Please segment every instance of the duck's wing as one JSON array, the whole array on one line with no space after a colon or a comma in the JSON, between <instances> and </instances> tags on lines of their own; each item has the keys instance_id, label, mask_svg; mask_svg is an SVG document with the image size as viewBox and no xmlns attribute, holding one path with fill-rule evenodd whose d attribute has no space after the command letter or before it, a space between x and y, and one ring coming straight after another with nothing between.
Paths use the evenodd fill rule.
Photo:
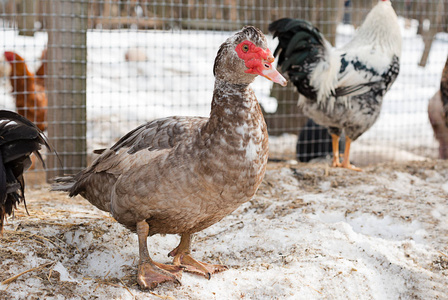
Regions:
<instances>
[{"instance_id":1,"label":"duck's wing","mask_svg":"<svg viewBox=\"0 0 448 300\"><path fill-rule=\"evenodd\" d=\"M191 142L191 138L199 131L203 124L207 122L208 118L198 117L168 117L149 122L138 127L126 134L109 149L104 151L92 164L90 168L96 172L102 172L113 168L116 174L116 166L120 164L122 160L137 153L142 150L147 150L151 152L155 152L173 148L180 143L187 142Z\"/></svg>"},{"instance_id":2,"label":"duck's wing","mask_svg":"<svg viewBox=\"0 0 448 300\"><path fill-rule=\"evenodd\" d=\"M68 191L70 196L88 192L93 195L83 194L84 197L101 209L108 211L110 190L120 175L128 171L139 167L149 162L161 152L168 151L181 143L192 143L194 136L208 120L208 118L194 117L169 117L149 122L138 127L128 133L109 149L97 151L102 154L87 168L75 175L57 178L55 183L52 186L52 190L63 191ZM140 151L145 149L150 151L146 152ZM106 197L100 195L107 195Z\"/></svg>"},{"instance_id":3,"label":"duck's wing","mask_svg":"<svg viewBox=\"0 0 448 300\"><path fill-rule=\"evenodd\" d=\"M186 140L200 128L207 120L207 118L197 117L167 117L143 124L128 133L124 136L114 145L110 149L114 151L118 151L122 148L128 148L127 153L132 154L144 149L151 151L153 151L172 148L181 142Z\"/></svg>"}]
</instances>

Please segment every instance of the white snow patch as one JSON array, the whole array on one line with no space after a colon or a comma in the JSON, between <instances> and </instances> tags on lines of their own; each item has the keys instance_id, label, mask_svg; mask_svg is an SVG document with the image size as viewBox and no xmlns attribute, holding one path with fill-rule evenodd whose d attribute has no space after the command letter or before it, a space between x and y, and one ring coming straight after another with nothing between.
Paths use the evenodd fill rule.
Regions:
<instances>
[{"instance_id":1,"label":"white snow patch","mask_svg":"<svg viewBox=\"0 0 448 300\"><path fill-rule=\"evenodd\" d=\"M58 262L53 268L53 270L59 272L60 276L60 281L73 282L78 282L72 278L65 267L63 266L61 262Z\"/></svg>"},{"instance_id":2,"label":"white snow patch","mask_svg":"<svg viewBox=\"0 0 448 300\"><path fill-rule=\"evenodd\" d=\"M442 188L445 193L448 193L448 183L446 183L442 185Z\"/></svg>"},{"instance_id":3,"label":"white snow patch","mask_svg":"<svg viewBox=\"0 0 448 300\"><path fill-rule=\"evenodd\" d=\"M80 230L78 230L74 232L69 232L65 233L66 242L69 244L75 244L78 249L83 250L89 247L93 241L93 234L90 232L85 233L87 232Z\"/></svg>"},{"instance_id":4,"label":"white snow patch","mask_svg":"<svg viewBox=\"0 0 448 300\"><path fill-rule=\"evenodd\" d=\"M320 183L320 187L323 192L328 191L331 187L331 182L327 181L324 181Z\"/></svg>"}]
</instances>

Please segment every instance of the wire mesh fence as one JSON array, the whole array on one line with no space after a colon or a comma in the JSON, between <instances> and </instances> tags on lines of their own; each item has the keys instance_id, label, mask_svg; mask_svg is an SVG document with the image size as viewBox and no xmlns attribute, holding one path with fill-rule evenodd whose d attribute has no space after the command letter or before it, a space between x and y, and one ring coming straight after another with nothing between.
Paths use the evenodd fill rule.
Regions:
<instances>
[{"instance_id":1,"label":"wire mesh fence","mask_svg":"<svg viewBox=\"0 0 448 300\"><path fill-rule=\"evenodd\" d=\"M297 1L289 0L220 0L123 1L111 0L0 0L0 35L3 51L16 53L15 61L22 57L29 71L24 73L19 70L19 63L10 63L6 57L1 63L0 104L5 109L27 112L32 121L46 125L47 134L60 155L61 163L52 154L47 154L49 175L78 172L93 158L92 150L109 146L131 129L144 122L170 115L208 116L213 90L213 62L219 46L232 32L246 25L253 25L268 33L268 24L281 17L301 18L311 21L333 45L341 46L347 43L377 0L348 1L344 0ZM439 88L442 70L448 55L448 0L406 1L392 1L399 17L403 35L403 49L400 75L384 100L381 116L377 123L353 145L353 162L359 164L408 159L437 158L438 150L427 115L428 101ZM270 159L299 159L304 161L327 154L331 140L325 130L310 123L297 106L298 95L291 86L284 88L256 80L253 87L264 111L270 136ZM273 51L277 42L268 34L269 48ZM33 97L44 94L46 99L39 102Z\"/></svg>"}]
</instances>

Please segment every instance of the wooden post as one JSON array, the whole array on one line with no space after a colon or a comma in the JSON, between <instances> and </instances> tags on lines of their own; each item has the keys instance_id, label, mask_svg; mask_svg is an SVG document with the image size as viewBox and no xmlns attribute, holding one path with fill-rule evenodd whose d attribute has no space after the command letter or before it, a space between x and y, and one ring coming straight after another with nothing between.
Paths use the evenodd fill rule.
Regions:
<instances>
[{"instance_id":1,"label":"wooden post","mask_svg":"<svg viewBox=\"0 0 448 300\"><path fill-rule=\"evenodd\" d=\"M49 0L48 35L48 75L46 84L49 103L48 116L48 136L59 155L63 169L55 155L49 155L47 159L47 181L51 181L54 176L77 173L86 166L86 59L87 55L86 44L86 36L88 16L88 0Z\"/></svg>"},{"instance_id":2,"label":"wooden post","mask_svg":"<svg viewBox=\"0 0 448 300\"><path fill-rule=\"evenodd\" d=\"M270 96L276 98L278 103L277 109L275 113L267 113L263 110L264 117L267 124L269 136L277 136L285 133L298 134L305 124L308 119L297 105L299 96L293 84L289 82L287 87L282 87L278 85L274 84L271 90Z\"/></svg>"},{"instance_id":3,"label":"wooden post","mask_svg":"<svg viewBox=\"0 0 448 300\"><path fill-rule=\"evenodd\" d=\"M18 6L18 21L19 35L28 36L34 36L34 24L36 17L35 12L36 4L35 0L21 0Z\"/></svg>"}]
</instances>

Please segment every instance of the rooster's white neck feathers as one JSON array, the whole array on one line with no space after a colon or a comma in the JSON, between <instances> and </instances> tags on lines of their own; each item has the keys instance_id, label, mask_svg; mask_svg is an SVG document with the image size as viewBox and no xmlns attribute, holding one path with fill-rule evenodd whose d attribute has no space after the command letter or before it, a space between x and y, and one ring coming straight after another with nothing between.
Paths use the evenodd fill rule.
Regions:
<instances>
[{"instance_id":1,"label":"rooster's white neck feathers","mask_svg":"<svg viewBox=\"0 0 448 300\"><path fill-rule=\"evenodd\" d=\"M396 55L400 57L401 53L401 33L398 24L397 16L390 1L381 1L370 11L362 25L359 27L353 40L343 48L354 47L361 45L376 45L382 48L382 51L386 52L391 55Z\"/></svg>"},{"instance_id":2,"label":"rooster's white neck feathers","mask_svg":"<svg viewBox=\"0 0 448 300\"><path fill-rule=\"evenodd\" d=\"M368 62L369 67L373 67L379 70L386 69L392 61L393 56L401 57L401 32L398 25L397 16L392 6L390 1L380 1L369 13L364 21L355 34L354 38L341 49L332 48L330 44L326 41L326 51L324 59L318 64L311 75L310 82L317 90L317 100L321 105L325 105L330 112L333 108L335 99L331 96L341 82L339 75L341 64L341 54L346 54L346 58L349 59L356 55L360 60ZM299 100L299 106L306 99L302 96ZM382 52L384 55L373 55L377 51ZM345 101L348 106L348 99L340 99ZM349 77L344 80L350 80Z\"/></svg>"}]
</instances>

